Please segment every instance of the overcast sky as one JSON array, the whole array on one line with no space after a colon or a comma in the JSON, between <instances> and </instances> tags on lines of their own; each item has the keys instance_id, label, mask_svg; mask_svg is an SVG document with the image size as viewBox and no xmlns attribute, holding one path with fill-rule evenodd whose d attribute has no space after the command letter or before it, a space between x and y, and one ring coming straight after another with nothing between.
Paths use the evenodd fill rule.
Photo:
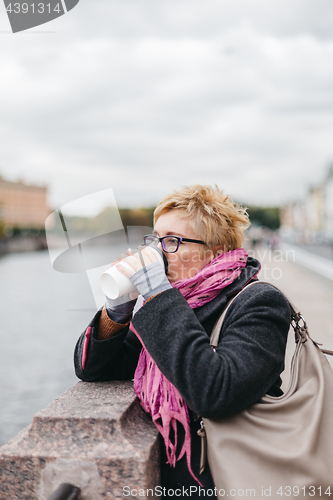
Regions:
<instances>
[{"instance_id":1,"label":"overcast sky","mask_svg":"<svg viewBox=\"0 0 333 500\"><path fill-rule=\"evenodd\" d=\"M55 208L82 196L111 187L119 206L152 205L171 190L183 184L202 183L216 184L245 204L278 204L303 196L308 186L322 181L329 162L333 161L333 0L228 0L81 0L73 10L52 22L25 32L12 34L4 7L0 5L0 132L1 140L0 174L13 181L19 177L28 182L46 183L49 187L50 205Z\"/></svg>"}]
</instances>

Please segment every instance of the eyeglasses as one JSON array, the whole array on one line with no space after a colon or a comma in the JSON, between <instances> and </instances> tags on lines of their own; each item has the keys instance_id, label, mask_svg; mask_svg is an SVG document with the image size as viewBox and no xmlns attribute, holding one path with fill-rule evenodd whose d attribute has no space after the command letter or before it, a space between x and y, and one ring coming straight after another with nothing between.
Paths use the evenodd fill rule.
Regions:
<instances>
[{"instance_id":1,"label":"eyeglasses","mask_svg":"<svg viewBox=\"0 0 333 500\"><path fill-rule=\"evenodd\" d=\"M144 245L152 245L156 246L161 242L163 250L167 253L174 253L178 251L181 242L188 242L192 243L205 244L203 241L175 236L174 235L161 237L151 234L144 236Z\"/></svg>"}]
</instances>

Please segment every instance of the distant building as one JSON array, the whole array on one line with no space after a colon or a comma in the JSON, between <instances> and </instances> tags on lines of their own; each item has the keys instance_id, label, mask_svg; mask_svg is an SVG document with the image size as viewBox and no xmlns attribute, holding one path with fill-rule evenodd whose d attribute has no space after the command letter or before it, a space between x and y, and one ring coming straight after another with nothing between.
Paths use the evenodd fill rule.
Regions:
<instances>
[{"instance_id":1,"label":"distant building","mask_svg":"<svg viewBox=\"0 0 333 500\"><path fill-rule=\"evenodd\" d=\"M324 222L324 230L326 235L333 238L333 165L331 165L328 171L324 186L325 209Z\"/></svg>"},{"instance_id":2,"label":"distant building","mask_svg":"<svg viewBox=\"0 0 333 500\"><path fill-rule=\"evenodd\" d=\"M308 192L304 202L305 214L306 226L306 230L313 232L322 232L324 228L325 204L324 185L320 184L319 186L311 187Z\"/></svg>"},{"instance_id":3,"label":"distant building","mask_svg":"<svg viewBox=\"0 0 333 500\"><path fill-rule=\"evenodd\" d=\"M283 231L288 232L292 231L308 233L315 235L322 235L330 239L333 239L333 164L328 169L325 179L319 185L310 187L303 200L299 201L290 202L281 208L281 227Z\"/></svg>"},{"instance_id":4,"label":"distant building","mask_svg":"<svg viewBox=\"0 0 333 500\"><path fill-rule=\"evenodd\" d=\"M299 201L297 202L290 202L285 205L281 208L280 214L281 222L281 227L285 230L291 230L289 229L300 231L304 231L306 228L306 223L304 201Z\"/></svg>"},{"instance_id":5,"label":"distant building","mask_svg":"<svg viewBox=\"0 0 333 500\"><path fill-rule=\"evenodd\" d=\"M44 228L45 220L51 212L47 203L47 187L43 186L31 185L26 184L22 181L14 182L6 180L0 175L0 223L10 228L16 227L21 228L39 229Z\"/></svg>"}]
</instances>

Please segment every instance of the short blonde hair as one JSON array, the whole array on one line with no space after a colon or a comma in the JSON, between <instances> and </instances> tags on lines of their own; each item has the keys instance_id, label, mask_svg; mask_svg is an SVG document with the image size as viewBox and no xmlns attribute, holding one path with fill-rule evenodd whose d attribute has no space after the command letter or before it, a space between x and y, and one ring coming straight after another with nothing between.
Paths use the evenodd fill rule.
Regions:
<instances>
[{"instance_id":1,"label":"short blonde hair","mask_svg":"<svg viewBox=\"0 0 333 500\"><path fill-rule=\"evenodd\" d=\"M241 247L245 238L244 234L249 225L249 220L246 209L235 203L233 201L229 195L225 195L216 184L214 187L196 184L184 187L170 194L163 198L154 211L154 225L160 216L172 210L182 210L185 218L188 218L190 226L206 244L208 248L225 252Z\"/></svg>"}]
</instances>

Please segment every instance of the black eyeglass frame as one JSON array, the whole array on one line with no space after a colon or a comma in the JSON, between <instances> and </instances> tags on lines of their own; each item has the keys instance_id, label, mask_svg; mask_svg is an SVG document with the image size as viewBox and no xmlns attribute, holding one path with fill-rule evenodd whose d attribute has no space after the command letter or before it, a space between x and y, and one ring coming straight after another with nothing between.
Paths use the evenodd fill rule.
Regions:
<instances>
[{"instance_id":1,"label":"black eyeglass frame","mask_svg":"<svg viewBox=\"0 0 333 500\"><path fill-rule=\"evenodd\" d=\"M143 240L144 238L144 243L146 246L146 238L151 237L153 237L161 243L162 245L163 250L167 253L176 253L178 250L181 242L187 242L201 244L206 245L206 243L200 240L185 238L173 235L169 235L162 237L152 234L147 234L149 235L144 235ZM167 238L174 238L178 240L177 246L175 250L171 252L165 249L164 240Z\"/></svg>"}]
</instances>

